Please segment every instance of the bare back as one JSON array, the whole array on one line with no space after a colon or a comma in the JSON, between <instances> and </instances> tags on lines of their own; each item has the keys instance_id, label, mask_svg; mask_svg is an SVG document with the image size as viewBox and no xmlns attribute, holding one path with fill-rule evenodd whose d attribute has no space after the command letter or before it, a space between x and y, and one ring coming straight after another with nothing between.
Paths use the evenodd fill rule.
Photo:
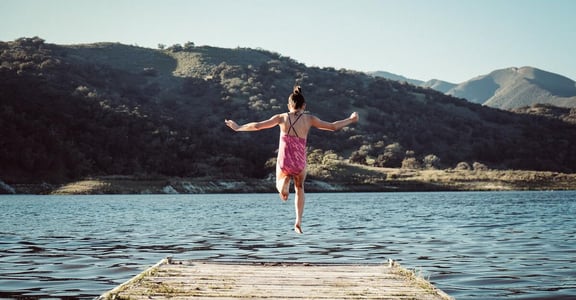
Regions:
<instances>
[{"instance_id":1,"label":"bare back","mask_svg":"<svg viewBox=\"0 0 576 300\"><path fill-rule=\"evenodd\" d=\"M310 129L311 125L311 119L313 116L309 114L300 112L288 112L280 115L281 120L279 124L280 129L282 133L288 135L293 136L297 136L306 139Z\"/></svg>"}]
</instances>

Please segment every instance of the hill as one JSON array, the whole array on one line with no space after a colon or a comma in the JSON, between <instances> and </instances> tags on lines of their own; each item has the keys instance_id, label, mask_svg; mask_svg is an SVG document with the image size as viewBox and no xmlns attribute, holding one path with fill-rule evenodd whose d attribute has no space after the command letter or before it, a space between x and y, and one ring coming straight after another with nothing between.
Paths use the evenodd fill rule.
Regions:
<instances>
[{"instance_id":1,"label":"hill","mask_svg":"<svg viewBox=\"0 0 576 300\"><path fill-rule=\"evenodd\" d=\"M457 85L455 84L441 80L433 79L420 84L419 86L427 88L430 88L439 91L443 93L447 93Z\"/></svg>"},{"instance_id":2,"label":"hill","mask_svg":"<svg viewBox=\"0 0 576 300\"><path fill-rule=\"evenodd\" d=\"M436 79L432 79L425 82L420 80L408 78L404 76L384 71L376 71L372 72L368 72L367 74L377 77L389 79L395 81L403 82L411 84L416 86L434 89L443 93L447 93L448 91L456 86L456 84Z\"/></svg>"},{"instance_id":3,"label":"hill","mask_svg":"<svg viewBox=\"0 0 576 300\"><path fill-rule=\"evenodd\" d=\"M278 132L273 130L250 133L234 133L224 126L223 119L229 118L242 122L267 119L270 115L286 111L286 98L295 83L301 84L311 112L326 120L342 119L354 110L360 113L361 123L336 133L313 131L309 137L310 175L329 181L333 162L348 160L352 163L382 168L454 168L458 165L476 165L494 169L545 170L559 172L576 172L575 125L561 120L498 110L454 98L433 90L371 76L355 71L310 67L277 53L257 49L201 47L188 43L163 49L151 49L112 43L67 46L48 44L39 38L22 38L15 41L0 42L0 129L0 179L9 184L28 182L62 182L94 176L127 175L148 178L159 176L232 179L265 178L272 172Z\"/></svg>"},{"instance_id":4,"label":"hill","mask_svg":"<svg viewBox=\"0 0 576 300\"><path fill-rule=\"evenodd\" d=\"M376 71L374 72L370 72L367 74L377 77L385 78L388 79L401 82L405 82L416 86L421 86L425 84L426 83L420 80L408 78L404 76L384 71Z\"/></svg>"},{"instance_id":5,"label":"hill","mask_svg":"<svg viewBox=\"0 0 576 300\"><path fill-rule=\"evenodd\" d=\"M535 104L549 104L562 107L576 107L576 83L572 80L563 76L530 67L523 67L521 68L509 68L494 71L487 75L480 76L460 84L448 91L447 94L466 99L475 103L479 103L492 107L504 109L511 109L534 105Z\"/></svg>"},{"instance_id":6,"label":"hill","mask_svg":"<svg viewBox=\"0 0 576 300\"><path fill-rule=\"evenodd\" d=\"M572 108L576 107L576 82L566 77L531 67L525 67L519 68L513 67L505 69L496 70L486 75L481 75L464 82L457 84L435 79L424 82L419 80L407 78L403 76L383 71L371 72L371 75L398 81L410 83L421 87L430 88L455 97L462 98L475 103L501 109L510 110L541 104L545 104L560 107Z\"/></svg>"}]
</instances>

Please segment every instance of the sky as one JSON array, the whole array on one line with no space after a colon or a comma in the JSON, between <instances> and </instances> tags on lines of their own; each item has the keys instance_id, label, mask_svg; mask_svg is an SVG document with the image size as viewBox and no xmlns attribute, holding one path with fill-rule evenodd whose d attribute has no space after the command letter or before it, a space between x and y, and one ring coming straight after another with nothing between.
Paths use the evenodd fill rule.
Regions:
<instances>
[{"instance_id":1,"label":"sky","mask_svg":"<svg viewBox=\"0 0 576 300\"><path fill-rule=\"evenodd\" d=\"M359 71L385 71L419 80L439 79L454 83L460 83L495 70L511 67L531 66L576 80L576 1L571 0L290 0L41 0L0 0L0 41L11 41L21 37L39 36L48 43L67 44L114 42L151 48L191 42L198 46L259 48L279 53L309 66L341 68Z\"/></svg>"}]
</instances>

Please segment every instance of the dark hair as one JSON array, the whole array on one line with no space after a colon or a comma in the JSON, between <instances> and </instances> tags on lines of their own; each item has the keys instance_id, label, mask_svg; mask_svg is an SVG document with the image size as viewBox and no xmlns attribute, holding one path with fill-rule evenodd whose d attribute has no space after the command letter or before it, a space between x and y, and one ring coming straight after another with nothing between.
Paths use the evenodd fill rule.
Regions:
<instances>
[{"instance_id":1,"label":"dark hair","mask_svg":"<svg viewBox=\"0 0 576 300\"><path fill-rule=\"evenodd\" d=\"M300 86L295 86L293 91L290 95L288 101L295 109L299 109L302 108L305 103L305 100L303 94L302 96L302 91Z\"/></svg>"}]
</instances>

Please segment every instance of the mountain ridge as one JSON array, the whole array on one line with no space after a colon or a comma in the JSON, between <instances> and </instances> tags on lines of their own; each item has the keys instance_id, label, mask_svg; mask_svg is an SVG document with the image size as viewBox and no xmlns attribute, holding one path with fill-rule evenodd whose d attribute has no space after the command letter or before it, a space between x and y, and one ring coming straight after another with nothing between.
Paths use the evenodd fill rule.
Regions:
<instances>
[{"instance_id":1,"label":"mountain ridge","mask_svg":"<svg viewBox=\"0 0 576 300\"><path fill-rule=\"evenodd\" d=\"M412 79L386 72L373 72L369 74L391 79L417 83L416 85L431 88L452 96L465 99L472 102L496 108L509 110L539 104L548 104L563 107L572 108L576 107L576 82L567 77L532 67L525 66L519 68L513 67L495 70L485 75L480 75L458 84L443 81L434 79L427 82Z\"/></svg>"}]
</instances>

